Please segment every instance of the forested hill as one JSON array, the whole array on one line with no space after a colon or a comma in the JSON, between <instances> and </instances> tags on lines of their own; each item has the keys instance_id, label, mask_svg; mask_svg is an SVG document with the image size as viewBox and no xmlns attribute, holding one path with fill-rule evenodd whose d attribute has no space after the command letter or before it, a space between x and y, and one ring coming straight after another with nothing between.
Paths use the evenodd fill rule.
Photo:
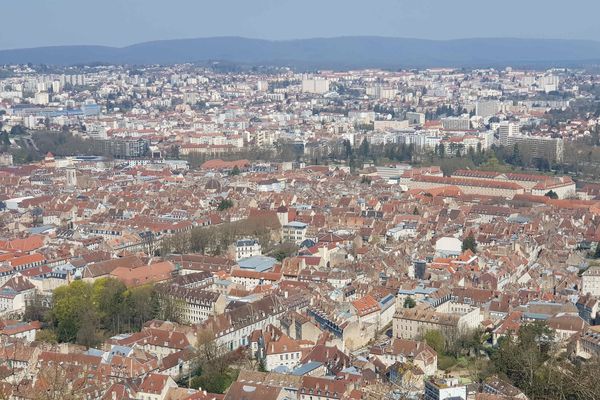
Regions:
<instances>
[{"instance_id":1,"label":"forested hill","mask_svg":"<svg viewBox=\"0 0 600 400\"><path fill-rule=\"evenodd\" d=\"M191 62L207 63L219 61L250 65L278 65L295 67L301 69L327 68L340 69L373 67L394 69L417 67L502 67L506 66L527 67L578 66L600 63L600 42L583 40L523 39L490 38L449 40L430 40L364 36L325 38L274 41L236 37L221 37L156 41L141 43L121 48L101 46L62 46L4 50L0 51L0 64L22 64L26 63L56 65L107 63L114 64L169 64Z\"/></svg>"}]
</instances>

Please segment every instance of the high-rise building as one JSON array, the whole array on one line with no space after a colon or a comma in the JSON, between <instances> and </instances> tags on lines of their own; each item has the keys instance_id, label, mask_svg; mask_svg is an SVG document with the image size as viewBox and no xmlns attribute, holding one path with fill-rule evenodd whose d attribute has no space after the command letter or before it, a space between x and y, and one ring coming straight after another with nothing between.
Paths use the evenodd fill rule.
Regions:
<instances>
[{"instance_id":1,"label":"high-rise building","mask_svg":"<svg viewBox=\"0 0 600 400\"><path fill-rule=\"evenodd\" d=\"M501 144L506 147L510 148L517 144L521 150L521 152L525 152L533 158L547 159L554 162L560 162L563 160L564 148L564 143L563 139L557 138L553 138L515 134L517 135L507 136L501 139Z\"/></svg>"},{"instance_id":2,"label":"high-rise building","mask_svg":"<svg viewBox=\"0 0 600 400\"><path fill-rule=\"evenodd\" d=\"M268 81L264 80L259 80L257 83L257 90L260 91L268 91L268 87L269 87Z\"/></svg>"},{"instance_id":3,"label":"high-rise building","mask_svg":"<svg viewBox=\"0 0 600 400\"><path fill-rule=\"evenodd\" d=\"M545 75L538 78L537 82L538 90L543 91L547 93L550 92L559 90L559 77L554 75Z\"/></svg>"},{"instance_id":4,"label":"high-rise building","mask_svg":"<svg viewBox=\"0 0 600 400\"><path fill-rule=\"evenodd\" d=\"M309 79L302 79L302 92L307 93L321 94L325 93L329 91L329 80L321 78L313 78Z\"/></svg>"},{"instance_id":5,"label":"high-rise building","mask_svg":"<svg viewBox=\"0 0 600 400\"><path fill-rule=\"evenodd\" d=\"M499 136L501 143L505 142L507 137L517 135L521 134L520 133L520 128L519 124L512 122L506 121L502 121L499 126L498 130Z\"/></svg>"},{"instance_id":6,"label":"high-rise building","mask_svg":"<svg viewBox=\"0 0 600 400\"><path fill-rule=\"evenodd\" d=\"M468 130L471 128L470 121L470 117L448 117L446 118L442 118L441 121L443 128L447 130Z\"/></svg>"},{"instance_id":7,"label":"high-rise building","mask_svg":"<svg viewBox=\"0 0 600 400\"><path fill-rule=\"evenodd\" d=\"M432 379L425 382L425 393L424 400L467 400L467 387L464 385L460 385L457 378L445 378L443 379Z\"/></svg>"},{"instance_id":8,"label":"high-rise building","mask_svg":"<svg viewBox=\"0 0 600 400\"><path fill-rule=\"evenodd\" d=\"M476 115L484 118L492 116L498 113L500 109L500 101L496 100L485 100L481 101L477 101L476 105L476 109L475 111Z\"/></svg>"},{"instance_id":9,"label":"high-rise building","mask_svg":"<svg viewBox=\"0 0 600 400\"><path fill-rule=\"evenodd\" d=\"M410 125L421 125L425 123L426 119L425 115L424 113L412 112L407 112L405 116L405 117L409 122Z\"/></svg>"}]
</instances>

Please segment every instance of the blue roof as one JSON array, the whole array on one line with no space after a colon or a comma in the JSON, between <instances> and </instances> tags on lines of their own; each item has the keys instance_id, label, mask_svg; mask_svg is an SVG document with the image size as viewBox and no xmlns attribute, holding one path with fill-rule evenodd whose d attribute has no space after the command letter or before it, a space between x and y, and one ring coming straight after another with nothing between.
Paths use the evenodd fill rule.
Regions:
<instances>
[{"instance_id":1,"label":"blue roof","mask_svg":"<svg viewBox=\"0 0 600 400\"><path fill-rule=\"evenodd\" d=\"M285 225L286 226L297 228L305 228L309 225L308 224L297 221L292 221Z\"/></svg>"},{"instance_id":2,"label":"blue roof","mask_svg":"<svg viewBox=\"0 0 600 400\"><path fill-rule=\"evenodd\" d=\"M433 293L438 290L436 289L438 288L430 288L420 287L420 286L411 290L407 290L401 289L398 290L398 294L405 295L411 295L420 294L427 295Z\"/></svg>"},{"instance_id":3,"label":"blue roof","mask_svg":"<svg viewBox=\"0 0 600 400\"><path fill-rule=\"evenodd\" d=\"M243 269L256 270L254 271L262 272L266 271L272 268L277 262L275 258L264 256L255 256L247 258L238 261L238 265Z\"/></svg>"},{"instance_id":4,"label":"blue roof","mask_svg":"<svg viewBox=\"0 0 600 400\"><path fill-rule=\"evenodd\" d=\"M33 227L28 229L28 232L31 234L40 234L53 229L56 229L56 227L51 225L42 225L44 226Z\"/></svg>"},{"instance_id":5,"label":"blue roof","mask_svg":"<svg viewBox=\"0 0 600 400\"><path fill-rule=\"evenodd\" d=\"M291 375L300 376L304 375L318 368L323 365L323 363L316 361L311 361L298 367L294 369L291 373Z\"/></svg>"},{"instance_id":6,"label":"blue roof","mask_svg":"<svg viewBox=\"0 0 600 400\"><path fill-rule=\"evenodd\" d=\"M288 367L284 365L280 365L273 369L272 372L284 374L286 374L289 372L289 368Z\"/></svg>"},{"instance_id":7,"label":"blue roof","mask_svg":"<svg viewBox=\"0 0 600 400\"><path fill-rule=\"evenodd\" d=\"M546 320L550 318L550 315L540 313L536 313L526 312L522 315L527 319L542 320Z\"/></svg>"},{"instance_id":8,"label":"blue roof","mask_svg":"<svg viewBox=\"0 0 600 400\"><path fill-rule=\"evenodd\" d=\"M93 356L101 357L103 356L105 352L101 350L93 348L89 348L86 352L85 354Z\"/></svg>"}]
</instances>

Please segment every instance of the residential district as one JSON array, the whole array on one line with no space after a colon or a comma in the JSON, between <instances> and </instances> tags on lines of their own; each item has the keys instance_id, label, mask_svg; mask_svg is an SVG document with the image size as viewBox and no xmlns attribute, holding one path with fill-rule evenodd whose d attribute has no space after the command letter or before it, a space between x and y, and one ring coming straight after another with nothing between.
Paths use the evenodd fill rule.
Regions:
<instances>
[{"instance_id":1,"label":"residential district","mask_svg":"<svg viewBox=\"0 0 600 400\"><path fill-rule=\"evenodd\" d=\"M278 399L595 399L599 398L600 314L600 199L598 139L600 76L581 70L522 71L518 70L323 71L307 75L280 68L242 71L184 65L135 69L118 66L74 67L57 70L23 65L3 67L0 82L0 387L3 399L103 399L107 400Z\"/></svg>"}]
</instances>

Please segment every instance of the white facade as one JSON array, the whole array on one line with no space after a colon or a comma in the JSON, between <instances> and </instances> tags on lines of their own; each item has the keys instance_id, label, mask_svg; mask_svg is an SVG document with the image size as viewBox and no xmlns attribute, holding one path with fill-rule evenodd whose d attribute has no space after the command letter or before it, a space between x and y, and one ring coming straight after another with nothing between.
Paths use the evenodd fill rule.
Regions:
<instances>
[{"instance_id":1,"label":"white facade","mask_svg":"<svg viewBox=\"0 0 600 400\"><path fill-rule=\"evenodd\" d=\"M596 266L592 266L582 274L582 286L581 290L583 294L590 294L597 297L600 296L600 267Z\"/></svg>"}]
</instances>

